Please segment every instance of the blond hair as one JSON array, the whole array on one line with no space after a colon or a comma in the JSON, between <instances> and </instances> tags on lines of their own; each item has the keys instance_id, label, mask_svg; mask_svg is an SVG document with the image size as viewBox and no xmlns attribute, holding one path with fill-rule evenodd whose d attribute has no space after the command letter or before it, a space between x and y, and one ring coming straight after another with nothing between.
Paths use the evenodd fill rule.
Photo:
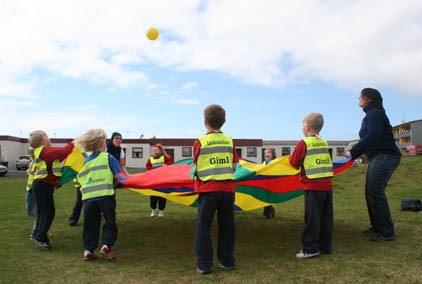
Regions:
<instances>
[{"instance_id":1,"label":"blond hair","mask_svg":"<svg viewBox=\"0 0 422 284\"><path fill-rule=\"evenodd\" d=\"M303 124L307 125L310 129L314 131L319 133L322 128L324 124L324 120L323 115L319 113L313 112L314 113L310 113L304 117L303 122Z\"/></svg>"},{"instance_id":2,"label":"blond hair","mask_svg":"<svg viewBox=\"0 0 422 284\"><path fill-rule=\"evenodd\" d=\"M107 138L106 132L102 129L90 129L85 133L75 139L76 145L84 151L89 152L93 152L101 150L102 145L104 144Z\"/></svg>"},{"instance_id":3,"label":"blond hair","mask_svg":"<svg viewBox=\"0 0 422 284\"><path fill-rule=\"evenodd\" d=\"M48 137L46 132L42 130L38 130L31 132L28 139L29 145L34 149L39 147L43 145L43 140L47 137Z\"/></svg>"}]
</instances>

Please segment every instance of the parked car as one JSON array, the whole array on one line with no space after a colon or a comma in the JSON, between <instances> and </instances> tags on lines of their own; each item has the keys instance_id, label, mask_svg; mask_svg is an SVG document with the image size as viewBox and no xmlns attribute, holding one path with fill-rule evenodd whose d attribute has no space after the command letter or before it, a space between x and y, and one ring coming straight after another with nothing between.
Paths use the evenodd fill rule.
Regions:
<instances>
[{"instance_id":1,"label":"parked car","mask_svg":"<svg viewBox=\"0 0 422 284\"><path fill-rule=\"evenodd\" d=\"M3 176L7 174L8 170L8 168L6 166L2 165L0 165L0 176Z\"/></svg>"},{"instance_id":2,"label":"parked car","mask_svg":"<svg viewBox=\"0 0 422 284\"><path fill-rule=\"evenodd\" d=\"M21 155L17 158L16 163L16 169L19 170L25 170L29 168L31 161L31 156L29 155Z\"/></svg>"}]
</instances>

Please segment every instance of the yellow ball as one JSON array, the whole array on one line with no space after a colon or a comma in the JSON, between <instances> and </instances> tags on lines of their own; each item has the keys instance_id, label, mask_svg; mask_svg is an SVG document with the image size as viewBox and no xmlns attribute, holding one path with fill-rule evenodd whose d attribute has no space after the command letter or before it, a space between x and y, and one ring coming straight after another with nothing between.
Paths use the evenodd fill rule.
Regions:
<instances>
[{"instance_id":1,"label":"yellow ball","mask_svg":"<svg viewBox=\"0 0 422 284\"><path fill-rule=\"evenodd\" d=\"M157 28L153 27L152 27L148 29L146 35L149 40L156 40L159 36L159 32Z\"/></svg>"}]
</instances>

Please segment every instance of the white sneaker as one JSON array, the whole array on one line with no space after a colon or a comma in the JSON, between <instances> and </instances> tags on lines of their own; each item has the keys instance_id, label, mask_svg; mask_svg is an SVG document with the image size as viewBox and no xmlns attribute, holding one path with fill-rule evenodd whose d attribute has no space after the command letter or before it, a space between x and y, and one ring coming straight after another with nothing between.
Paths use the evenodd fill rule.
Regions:
<instances>
[{"instance_id":1,"label":"white sneaker","mask_svg":"<svg viewBox=\"0 0 422 284\"><path fill-rule=\"evenodd\" d=\"M300 252L296 254L296 257L300 259L304 259L309 258L316 256L320 254L320 252L312 253L305 253L301 250Z\"/></svg>"},{"instance_id":2,"label":"white sneaker","mask_svg":"<svg viewBox=\"0 0 422 284\"><path fill-rule=\"evenodd\" d=\"M164 211L163 210L159 210L159 215L157 216L162 217L164 216Z\"/></svg>"},{"instance_id":3,"label":"white sneaker","mask_svg":"<svg viewBox=\"0 0 422 284\"><path fill-rule=\"evenodd\" d=\"M151 213L151 217L154 217L156 215L157 209L152 209Z\"/></svg>"}]
</instances>

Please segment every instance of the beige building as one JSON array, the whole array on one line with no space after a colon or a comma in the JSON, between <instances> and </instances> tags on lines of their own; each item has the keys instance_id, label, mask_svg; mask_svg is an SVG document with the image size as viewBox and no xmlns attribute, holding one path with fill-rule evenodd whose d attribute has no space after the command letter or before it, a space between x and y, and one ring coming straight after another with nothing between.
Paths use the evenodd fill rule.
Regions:
<instances>
[{"instance_id":1,"label":"beige building","mask_svg":"<svg viewBox=\"0 0 422 284\"><path fill-rule=\"evenodd\" d=\"M396 138L396 143L403 154L407 154L408 150L407 149L412 146L418 146L416 145L422 146L422 120L417 120L413 121L407 122L393 127L393 132L395 140Z\"/></svg>"},{"instance_id":2,"label":"beige building","mask_svg":"<svg viewBox=\"0 0 422 284\"><path fill-rule=\"evenodd\" d=\"M127 167L140 169L144 168L151 154L151 146L157 143L161 143L168 154L171 155L174 161L178 161L183 159L192 158L193 154L193 146L195 139L173 139L169 138L157 139L141 139L124 139L122 146L126 154L126 159ZM267 148L274 148L278 158L292 153L298 140L273 140L251 139L234 139L239 156L247 160L258 163L262 162L264 158L264 150ZM422 147L422 120L415 120L398 125L393 127L393 132L397 145L405 155L409 152L408 148L413 146ZM28 139L5 135L0 135L0 162L4 163L8 163L9 168L16 168L16 158L22 154L28 154ZM329 151L334 161L344 159L346 150L356 141L345 141L329 140ZM50 138L54 146L62 146L72 139L69 138Z\"/></svg>"},{"instance_id":3,"label":"beige building","mask_svg":"<svg viewBox=\"0 0 422 284\"><path fill-rule=\"evenodd\" d=\"M162 139L124 139L122 145L126 155L126 163L128 168L144 168L151 154L151 146L157 143L161 143L168 154L172 156L173 160L176 161L193 157L193 146L195 139L176 139L164 138ZM298 140L273 140L251 139L233 139L239 156L247 160L258 163L262 163L264 156L264 150L267 148L274 148L277 156L278 157L292 153ZM15 168L15 162L17 157L22 154L28 154L29 145L26 138L20 138L12 136L0 136L0 161L9 161L9 168ZM328 141L329 145L329 150L333 160L339 160L345 158L345 152L350 141ZM50 138L53 146L62 146L71 140L66 138Z\"/></svg>"}]
</instances>

